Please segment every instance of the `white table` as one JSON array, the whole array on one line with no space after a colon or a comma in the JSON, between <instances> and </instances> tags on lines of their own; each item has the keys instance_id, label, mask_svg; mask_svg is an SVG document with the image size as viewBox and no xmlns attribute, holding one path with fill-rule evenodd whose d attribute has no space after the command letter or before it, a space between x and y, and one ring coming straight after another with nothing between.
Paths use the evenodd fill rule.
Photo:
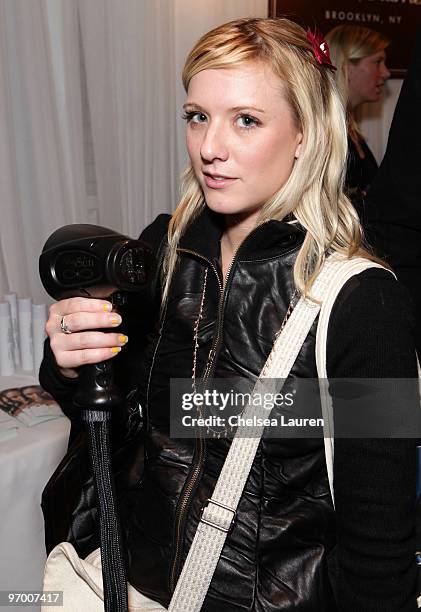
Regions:
<instances>
[{"instance_id":1,"label":"white table","mask_svg":"<svg viewBox=\"0 0 421 612\"><path fill-rule=\"evenodd\" d=\"M66 451L70 425L68 418L61 418L30 427L20 426L17 436L9 440L0 442L0 590L40 590L42 586L43 569L46 557L44 542L44 530L43 519L40 503L42 490ZM36 378L29 375L0 377L0 389L37 384ZM20 609L33 612L38 611L40 606L28 606L20 608L6 606L1 608L2 612L15 612Z\"/></svg>"}]
</instances>

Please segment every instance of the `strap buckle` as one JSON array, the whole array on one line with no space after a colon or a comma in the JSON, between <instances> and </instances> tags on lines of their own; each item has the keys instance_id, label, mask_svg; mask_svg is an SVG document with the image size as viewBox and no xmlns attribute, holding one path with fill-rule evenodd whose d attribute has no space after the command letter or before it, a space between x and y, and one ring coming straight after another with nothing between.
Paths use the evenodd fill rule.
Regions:
<instances>
[{"instance_id":1,"label":"strap buckle","mask_svg":"<svg viewBox=\"0 0 421 612\"><path fill-rule=\"evenodd\" d=\"M228 534L232 529L237 516L236 510L225 505L213 499L208 498L205 502L202 508L200 518L200 522L208 525L220 531ZM232 516L230 520L230 524L227 526L215 523L202 517L204 513L209 504L212 504L227 511L232 513Z\"/></svg>"}]
</instances>

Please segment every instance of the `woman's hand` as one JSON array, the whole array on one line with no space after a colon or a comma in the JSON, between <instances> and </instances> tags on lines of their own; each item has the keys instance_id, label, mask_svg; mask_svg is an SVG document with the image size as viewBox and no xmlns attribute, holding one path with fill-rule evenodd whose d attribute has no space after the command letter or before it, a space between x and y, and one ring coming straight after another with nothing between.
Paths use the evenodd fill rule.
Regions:
<instances>
[{"instance_id":1,"label":"woman's hand","mask_svg":"<svg viewBox=\"0 0 421 612\"><path fill-rule=\"evenodd\" d=\"M50 308L45 330L50 340L50 345L58 365L63 375L73 379L78 376L77 368L82 365L90 364L107 360L118 354L128 339L126 335L111 332L105 333L97 329L118 327L122 321L121 316L117 313L112 311L112 304L104 300L76 297L55 302ZM67 334L63 331L67 329Z\"/></svg>"}]
</instances>

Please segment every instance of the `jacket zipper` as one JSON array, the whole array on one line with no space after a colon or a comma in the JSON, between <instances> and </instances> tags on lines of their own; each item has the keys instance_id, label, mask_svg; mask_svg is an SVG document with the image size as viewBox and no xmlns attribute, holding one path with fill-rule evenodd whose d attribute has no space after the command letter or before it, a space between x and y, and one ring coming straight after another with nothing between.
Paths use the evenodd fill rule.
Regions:
<instances>
[{"instance_id":1,"label":"jacket zipper","mask_svg":"<svg viewBox=\"0 0 421 612\"><path fill-rule=\"evenodd\" d=\"M198 458L178 505L176 513L175 524L176 537L175 552L170 573L170 592L173 593L175 589L178 570L181 558L181 553L182 529L187 509L190 503L192 494L203 467L205 454L205 446L203 438L200 436L196 438L198 454ZM212 262L202 255L193 250L182 248L177 249L177 251L187 253L197 257L207 262L215 273L218 283L220 291L220 297L218 306L217 325L217 330L208 358L203 377L204 383L210 378L214 371L215 361L220 345L221 332L222 328L222 312L233 266L236 261L238 252L244 245L258 228L255 228L238 247L234 253L233 257L227 271L224 285L221 284L218 271Z\"/></svg>"},{"instance_id":2,"label":"jacket zipper","mask_svg":"<svg viewBox=\"0 0 421 612\"><path fill-rule=\"evenodd\" d=\"M175 590L177 575L181 557L182 528L185 520L186 512L191 500L191 496L203 467L205 455L205 446L203 438L199 435L196 439L197 457L194 469L191 474L188 482L183 493L176 512L175 525L176 537L175 552L170 574L170 588L171 594ZM214 365L215 359L220 342L220 338L222 311L225 295L225 291L230 274L238 249L235 253L227 272L225 286L222 286L217 269L211 261L194 251L186 249L178 249L179 252L183 252L191 254L204 260L211 266L215 273L217 278L220 291L220 296L217 319L218 323L217 330L211 349L209 353L202 381L206 382Z\"/></svg>"},{"instance_id":3,"label":"jacket zipper","mask_svg":"<svg viewBox=\"0 0 421 612\"><path fill-rule=\"evenodd\" d=\"M200 436L196 438L196 446L197 458L195 464L180 500L177 508L175 520L175 552L170 573L170 592L172 593L175 589L177 577L177 570L179 566L181 558L181 547L183 526L187 508L190 503L192 494L201 472L203 466L205 454L205 446L203 438ZM188 253L205 261L211 267L215 274L217 279L220 292L222 294L223 289L217 268L211 261L193 250L185 249L178 249L179 252ZM212 352L212 348L207 359L209 360Z\"/></svg>"},{"instance_id":4,"label":"jacket zipper","mask_svg":"<svg viewBox=\"0 0 421 612\"><path fill-rule=\"evenodd\" d=\"M147 385L146 393L145 412L144 418L146 423L148 423L149 417L149 408L150 386L157 353L162 337L163 328L166 314L167 306L165 306L165 310L162 314L160 327L158 333L158 337L154 349L151 364L149 370L148 380Z\"/></svg>"}]
</instances>

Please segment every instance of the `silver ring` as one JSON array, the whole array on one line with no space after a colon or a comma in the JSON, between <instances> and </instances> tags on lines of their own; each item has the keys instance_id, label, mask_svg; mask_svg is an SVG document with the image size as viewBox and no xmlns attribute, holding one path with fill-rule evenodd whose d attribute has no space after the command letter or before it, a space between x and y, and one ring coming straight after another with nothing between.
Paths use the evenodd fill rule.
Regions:
<instances>
[{"instance_id":1,"label":"silver ring","mask_svg":"<svg viewBox=\"0 0 421 612\"><path fill-rule=\"evenodd\" d=\"M65 322L65 316L62 316L60 323L61 331L65 334L71 334L72 332L69 328Z\"/></svg>"}]
</instances>

